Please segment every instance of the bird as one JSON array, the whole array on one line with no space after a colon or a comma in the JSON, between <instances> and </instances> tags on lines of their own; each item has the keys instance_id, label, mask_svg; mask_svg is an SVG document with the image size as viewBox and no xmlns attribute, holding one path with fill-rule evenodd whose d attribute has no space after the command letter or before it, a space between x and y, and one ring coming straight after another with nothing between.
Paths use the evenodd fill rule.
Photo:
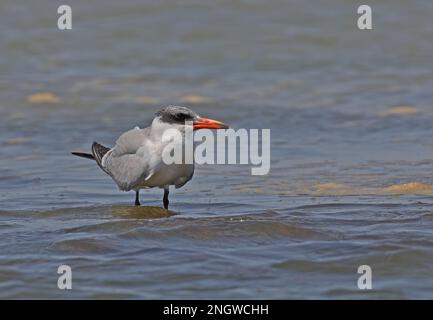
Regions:
<instances>
[{"instance_id":1,"label":"bird","mask_svg":"<svg viewBox=\"0 0 433 320\"><path fill-rule=\"evenodd\" d=\"M150 126L144 128L136 127L121 134L111 149L97 142L92 142L91 153L71 152L73 155L95 161L102 171L111 176L121 191L135 191L135 205L140 207L140 190L148 188L160 188L164 190L163 199L163 207L168 210L169 202L169 186L174 186L179 189L192 179L194 172L194 163L180 163L166 164L163 160L163 151L169 142L161 138L167 129L177 129L184 139L186 126L192 126L191 130L206 129L229 129L228 125L216 120L201 117L187 107L169 105L156 112L153 120Z\"/></svg>"}]
</instances>

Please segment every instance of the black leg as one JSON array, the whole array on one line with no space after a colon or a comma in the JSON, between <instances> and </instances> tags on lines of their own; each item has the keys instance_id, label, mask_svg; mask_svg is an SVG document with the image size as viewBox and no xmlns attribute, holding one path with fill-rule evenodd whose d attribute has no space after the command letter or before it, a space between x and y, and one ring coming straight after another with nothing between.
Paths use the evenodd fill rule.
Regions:
<instances>
[{"instance_id":1,"label":"black leg","mask_svg":"<svg viewBox=\"0 0 433 320\"><path fill-rule=\"evenodd\" d=\"M169 193L169 189L167 188L164 189L163 204L165 209L168 209L169 201L168 197Z\"/></svg>"},{"instance_id":2,"label":"black leg","mask_svg":"<svg viewBox=\"0 0 433 320\"><path fill-rule=\"evenodd\" d=\"M139 195L139 190L137 190L136 193L135 204L136 206L140 206Z\"/></svg>"}]
</instances>

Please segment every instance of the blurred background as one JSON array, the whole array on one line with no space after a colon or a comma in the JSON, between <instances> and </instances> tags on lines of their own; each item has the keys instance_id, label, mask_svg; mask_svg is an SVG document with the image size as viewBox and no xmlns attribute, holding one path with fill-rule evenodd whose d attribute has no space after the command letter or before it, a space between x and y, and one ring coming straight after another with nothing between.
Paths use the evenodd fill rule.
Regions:
<instances>
[{"instance_id":1,"label":"blurred background","mask_svg":"<svg viewBox=\"0 0 433 320\"><path fill-rule=\"evenodd\" d=\"M22 1L3 0L0 4L0 284L0 298L432 298L433 160L432 148L433 124L433 2L428 0L368 1L326 0L311 1L290 0L102 1ZM236 128L271 128L271 170L268 176L250 176L250 166L198 166L192 182L171 194L171 214L161 210L161 190L142 191L143 209L132 208L133 194L119 192L111 179L90 162L70 156L70 150L88 151L93 140L111 146L121 133L136 126L147 127L156 111L167 104L185 105L204 116L219 119ZM70 264L74 273L73 291L64 292L57 289L57 265ZM356 286L358 266L363 263L373 267L373 291L360 291ZM373 9L373 31L362 31L357 28L357 8L366 3ZM57 7L64 3L72 7L72 30L57 30Z\"/></svg>"}]
</instances>

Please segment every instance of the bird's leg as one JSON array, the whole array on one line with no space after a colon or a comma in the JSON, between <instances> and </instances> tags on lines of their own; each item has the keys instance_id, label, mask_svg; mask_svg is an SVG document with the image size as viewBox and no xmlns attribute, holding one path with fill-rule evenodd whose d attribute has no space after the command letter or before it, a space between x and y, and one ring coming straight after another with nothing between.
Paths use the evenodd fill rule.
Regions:
<instances>
[{"instance_id":1,"label":"bird's leg","mask_svg":"<svg viewBox=\"0 0 433 320\"><path fill-rule=\"evenodd\" d=\"M163 204L165 209L168 209L169 201L168 197L169 193L169 188L167 187L168 188L164 188Z\"/></svg>"},{"instance_id":2,"label":"bird's leg","mask_svg":"<svg viewBox=\"0 0 433 320\"><path fill-rule=\"evenodd\" d=\"M135 205L136 206L140 206L139 195L139 190L136 190Z\"/></svg>"}]
</instances>

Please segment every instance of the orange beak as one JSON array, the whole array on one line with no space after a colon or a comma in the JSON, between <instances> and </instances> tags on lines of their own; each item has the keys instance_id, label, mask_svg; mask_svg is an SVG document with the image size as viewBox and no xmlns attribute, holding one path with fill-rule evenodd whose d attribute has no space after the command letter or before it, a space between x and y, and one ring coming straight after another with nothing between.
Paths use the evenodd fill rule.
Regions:
<instances>
[{"instance_id":1,"label":"orange beak","mask_svg":"<svg viewBox=\"0 0 433 320\"><path fill-rule=\"evenodd\" d=\"M203 129L227 129L230 127L229 126L223 123L216 120L205 118L198 117L196 121L193 122L193 128L194 130Z\"/></svg>"}]
</instances>

